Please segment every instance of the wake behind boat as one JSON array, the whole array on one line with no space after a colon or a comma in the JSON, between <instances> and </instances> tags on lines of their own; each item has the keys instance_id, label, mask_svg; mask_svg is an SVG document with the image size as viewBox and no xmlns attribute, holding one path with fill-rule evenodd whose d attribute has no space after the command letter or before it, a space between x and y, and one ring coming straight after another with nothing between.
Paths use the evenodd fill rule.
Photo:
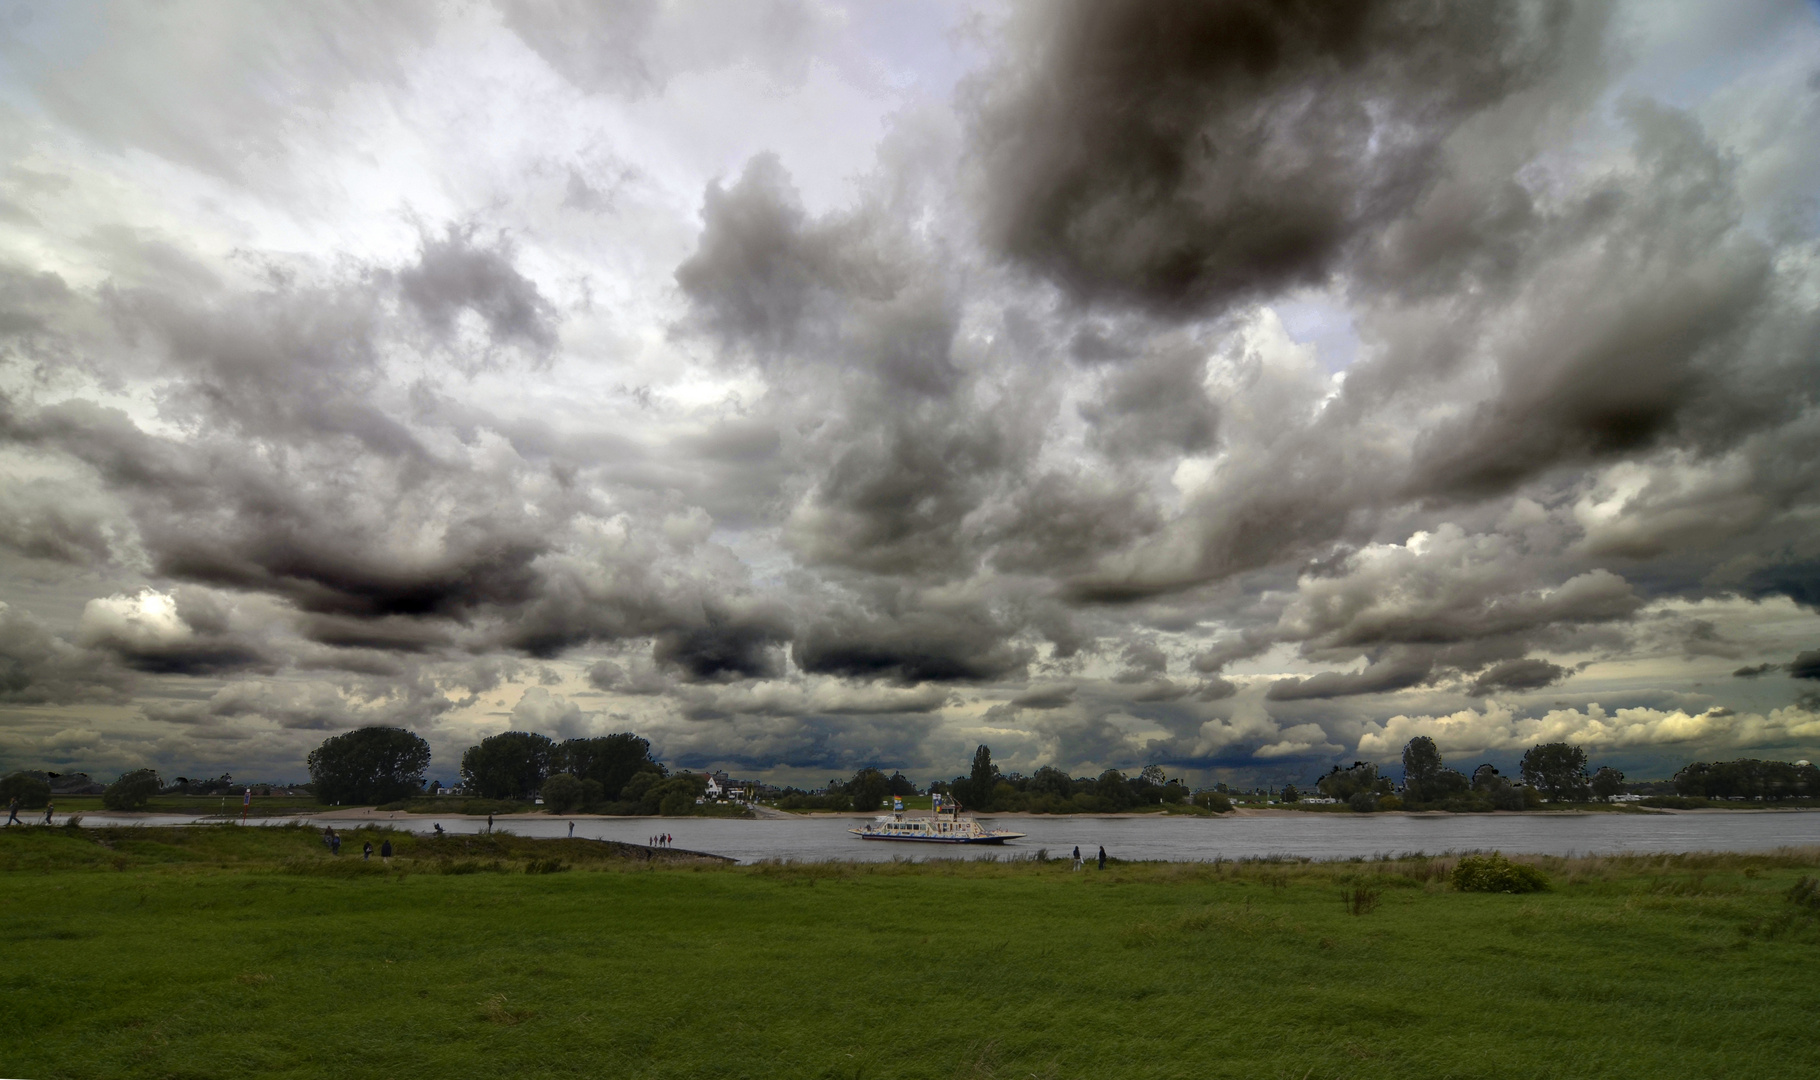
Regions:
<instances>
[{"instance_id":1,"label":"wake behind boat","mask_svg":"<svg viewBox=\"0 0 1820 1080\"><path fill-rule=\"evenodd\" d=\"M906 817L899 802L893 814L881 816L863 826L848 830L863 839L955 844L1001 844L1027 834L1005 830L988 830L975 820L959 816L959 804L952 804L944 810L938 799L931 817Z\"/></svg>"}]
</instances>

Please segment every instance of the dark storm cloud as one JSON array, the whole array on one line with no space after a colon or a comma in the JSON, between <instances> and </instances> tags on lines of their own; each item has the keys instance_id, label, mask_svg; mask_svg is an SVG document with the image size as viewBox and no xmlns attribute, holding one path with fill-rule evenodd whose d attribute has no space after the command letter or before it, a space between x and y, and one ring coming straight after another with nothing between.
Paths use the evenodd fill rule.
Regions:
<instances>
[{"instance_id":1,"label":"dark storm cloud","mask_svg":"<svg viewBox=\"0 0 1820 1080\"><path fill-rule=\"evenodd\" d=\"M1329 698L1395 691L1419 685L1429 680L1434 666L1432 658L1420 653L1412 654L1393 650L1391 655L1384 660L1371 663L1358 673L1323 672L1310 677L1280 680L1272 684L1266 694L1267 700L1282 701Z\"/></svg>"},{"instance_id":2,"label":"dark storm cloud","mask_svg":"<svg viewBox=\"0 0 1820 1080\"><path fill-rule=\"evenodd\" d=\"M1192 342L1172 343L1144 358L1108 368L1099 393L1079 407L1081 415L1091 426L1090 444L1114 459L1153 455L1173 457L1205 451L1215 445L1220 412L1203 387L1207 351Z\"/></svg>"},{"instance_id":3,"label":"dark storm cloud","mask_svg":"<svg viewBox=\"0 0 1820 1080\"><path fill-rule=\"evenodd\" d=\"M1820 649L1801 652L1796 656L1789 666L1789 673L1793 678L1820 680Z\"/></svg>"},{"instance_id":4,"label":"dark storm cloud","mask_svg":"<svg viewBox=\"0 0 1820 1080\"><path fill-rule=\"evenodd\" d=\"M811 625L796 638L792 652L796 665L807 672L858 678L889 678L907 684L929 681L977 681L1021 675L1032 656L1028 648L1007 643L1007 628L982 610L951 612L906 611L875 618L847 611Z\"/></svg>"},{"instance_id":5,"label":"dark storm cloud","mask_svg":"<svg viewBox=\"0 0 1820 1080\"><path fill-rule=\"evenodd\" d=\"M700 625L670 630L658 636L652 651L656 663L680 669L685 678L698 681L731 678L761 678L778 674L782 665L781 647L790 640L790 627L785 611L775 608L735 611L715 606L704 611Z\"/></svg>"},{"instance_id":6,"label":"dark storm cloud","mask_svg":"<svg viewBox=\"0 0 1820 1080\"><path fill-rule=\"evenodd\" d=\"M1012 29L1008 56L982 89L972 138L983 163L987 234L1009 254L1079 296L1118 298L1168 310L1205 306L1325 278L1361 233L1389 222L1419 200L1440 170L1440 145L1464 121L1547 78L1556 62L1570 13L1565 3L1502 3L1441 7L1412 1L1319 5L1261 0L1074 1L1030 6Z\"/></svg>"},{"instance_id":7,"label":"dark storm cloud","mask_svg":"<svg viewBox=\"0 0 1820 1080\"><path fill-rule=\"evenodd\" d=\"M103 655L79 648L55 634L31 614L0 602L0 701L23 704L44 704L92 701L115 702L126 700L132 685L131 676Z\"/></svg>"},{"instance_id":8,"label":"dark storm cloud","mask_svg":"<svg viewBox=\"0 0 1820 1080\"><path fill-rule=\"evenodd\" d=\"M496 346L514 342L544 353L556 344L556 311L534 284L513 266L511 247L504 243L490 248L475 244L475 229L449 226L443 238L424 237L419 262L398 272L400 296L416 310L432 330L446 338L453 331L457 314L470 310L485 322L490 339Z\"/></svg>"},{"instance_id":9,"label":"dark storm cloud","mask_svg":"<svg viewBox=\"0 0 1820 1080\"><path fill-rule=\"evenodd\" d=\"M1494 664L1479 675L1467 691L1472 696L1483 696L1500 690L1525 691L1541 689L1560 681L1572 673L1570 669L1536 658L1524 658Z\"/></svg>"},{"instance_id":10,"label":"dark storm cloud","mask_svg":"<svg viewBox=\"0 0 1820 1080\"><path fill-rule=\"evenodd\" d=\"M1515 292L1482 315L1477 330L1495 332L1499 392L1457 418L1425 432L1416 449L1412 483L1417 491L1467 495L1497 494L1557 464L1597 461L1647 449L1671 438L1680 446L1723 446L1766 421L1788 416L1812 389L1788 400L1785 365L1812 366L1813 358L1786 354L1784 315L1772 309L1777 291L1771 251L1744 231L1730 164L1689 117L1657 106L1632 109L1640 174L1629 185L1596 187L1554 214L1539 215L1522 245ZM1469 325L1435 327L1447 339Z\"/></svg>"},{"instance_id":11,"label":"dark storm cloud","mask_svg":"<svg viewBox=\"0 0 1820 1080\"><path fill-rule=\"evenodd\" d=\"M1732 672L1733 676L1739 678L1756 678L1774 671L1780 670L1783 665L1765 662L1760 664L1741 667Z\"/></svg>"}]
</instances>

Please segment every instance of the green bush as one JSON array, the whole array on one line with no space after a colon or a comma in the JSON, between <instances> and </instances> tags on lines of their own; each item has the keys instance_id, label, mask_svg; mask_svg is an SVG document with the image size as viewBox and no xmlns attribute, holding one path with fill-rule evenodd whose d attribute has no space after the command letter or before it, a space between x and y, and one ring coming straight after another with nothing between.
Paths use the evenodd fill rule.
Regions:
<instances>
[{"instance_id":1,"label":"green bush","mask_svg":"<svg viewBox=\"0 0 1820 1080\"><path fill-rule=\"evenodd\" d=\"M553 813L562 814L570 812L582 804L585 796L583 783L571 774L559 773L548 778L543 784L541 793L546 809Z\"/></svg>"},{"instance_id":2,"label":"green bush","mask_svg":"<svg viewBox=\"0 0 1820 1080\"><path fill-rule=\"evenodd\" d=\"M1637 804L1644 807L1664 809L1680 809L1684 810L1706 808L1713 805L1709 800L1699 797L1671 796L1651 796L1643 799Z\"/></svg>"},{"instance_id":3,"label":"green bush","mask_svg":"<svg viewBox=\"0 0 1820 1080\"><path fill-rule=\"evenodd\" d=\"M1377 804L1377 809L1381 811L1392 811L1404 809L1404 804L1401 798L1395 795L1386 795L1379 798Z\"/></svg>"},{"instance_id":4,"label":"green bush","mask_svg":"<svg viewBox=\"0 0 1820 1080\"><path fill-rule=\"evenodd\" d=\"M46 780L19 771L0 779L0 805L8 804L17 797L23 809L40 809L47 805L50 798L50 787Z\"/></svg>"},{"instance_id":5,"label":"green bush","mask_svg":"<svg viewBox=\"0 0 1820 1080\"><path fill-rule=\"evenodd\" d=\"M148 769L141 769L124 774L105 789L102 798L102 805L105 809L117 811L129 811L141 809L160 791L162 784L155 771Z\"/></svg>"},{"instance_id":6,"label":"green bush","mask_svg":"<svg viewBox=\"0 0 1820 1080\"><path fill-rule=\"evenodd\" d=\"M1210 790L1198 792L1194 795L1192 801L1194 805L1220 813L1231 812L1233 808L1231 801L1226 795L1217 791Z\"/></svg>"},{"instance_id":7,"label":"green bush","mask_svg":"<svg viewBox=\"0 0 1820 1080\"><path fill-rule=\"evenodd\" d=\"M571 868L559 859L551 858L549 859L534 859L527 862L525 872L529 875L537 875L558 873L567 871Z\"/></svg>"},{"instance_id":8,"label":"green bush","mask_svg":"<svg viewBox=\"0 0 1820 1080\"><path fill-rule=\"evenodd\" d=\"M1378 797L1369 791L1357 791L1348 797L1347 803L1352 811L1366 813L1375 812L1378 808Z\"/></svg>"},{"instance_id":9,"label":"green bush","mask_svg":"<svg viewBox=\"0 0 1820 1080\"><path fill-rule=\"evenodd\" d=\"M1524 893L1548 890L1549 884L1547 877L1534 867L1510 861L1497 852L1484 856L1469 856L1461 859L1452 872L1450 880L1456 890L1464 892Z\"/></svg>"},{"instance_id":10,"label":"green bush","mask_svg":"<svg viewBox=\"0 0 1820 1080\"><path fill-rule=\"evenodd\" d=\"M1810 876L1804 876L1787 891L1786 896L1789 901L1799 906L1816 909L1820 909L1820 881Z\"/></svg>"}]
</instances>

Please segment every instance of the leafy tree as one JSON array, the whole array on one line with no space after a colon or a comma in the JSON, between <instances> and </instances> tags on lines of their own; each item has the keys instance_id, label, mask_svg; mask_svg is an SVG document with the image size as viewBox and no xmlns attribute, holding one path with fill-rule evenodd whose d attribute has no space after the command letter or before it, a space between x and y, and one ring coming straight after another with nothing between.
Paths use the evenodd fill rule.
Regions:
<instances>
[{"instance_id":1,"label":"leafy tree","mask_svg":"<svg viewBox=\"0 0 1820 1080\"><path fill-rule=\"evenodd\" d=\"M1379 780L1375 764L1355 760L1352 766L1345 769L1335 766L1317 782L1318 789L1327 796L1342 802L1348 802L1354 794L1362 792L1370 794L1375 790Z\"/></svg>"},{"instance_id":2,"label":"leafy tree","mask_svg":"<svg viewBox=\"0 0 1820 1080\"><path fill-rule=\"evenodd\" d=\"M641 802L649 791L664 779L656 773L647 771L636 774L621 790L620 797L622 801L637 803Z\"/></svg>"},{"instance_id":3,"label":"leafy tree","mask_svg":"<svg viewBox=\"0 0 1820 1080\"><path fill-rule=\"evenodd\" d=\"M162 789L162 784L154 769L141 769L125 773L105 789L102 798L102 806L107 810L129 811L143 808Z\"/></svg>"},{"instance_id":4,"label":"leafy tree","mask_svg":"<svg viewBox=\"0 0 1820 1080\"><path fill-rule=\"evenodd\" d=\"M1074 782L1065 772L1052 766L1042 766L1029 780L1026 787L1027 793L1034 795L1051 795L1065 799L1074 793Z\"/></svg>"},{"instance_id":5,"label":"leafy tree","mask_svg":"<svg viewBox=\"0 0 1820 1080\"><path fill-rule=\"evenodd\" d=\"M866 812L877 811L890 791L889 781L879 769L870 767L859 770L845 786L846 793L851 797L853 809Z\"/></svg>"},{"instance_id":6,"label":"leafy tree","mask_svg":"<svg viewBox=\"0 0 1820 1080\"><path fill-rule=\"evenodd\" d=\"M640 771L654 771L663 775L664 768L651 758L649 741L628 732L594 738L565 740L551 758L550 769L559 772L566 772L581 780L592 779L599 783L607 799L619 800L625 784Z\"/></svg>"},{"instance_id":7,"label":"leafy tree","mask_svg":"<svg viewBox=\"0 0 1820 1080\"><path fill-rule=\"evenodd\" d=\"M1772 800L1820 796L1820 767L1754 759L1740 759L1734 761L1713 763L1695 762L1682 769L1674 778L1675 789L1682 795L1709 798L1742 798Z\"/></svg>"},{"instance_id":8,"label":"leafy tree","mask_svg":"<svg viewBox=\"0 0 1820 1080\"><path fill-rule=\"evenodd\" d=\"M1152 784L1160 787L1166 784L1165 770L1160 765L1154 764L1148 764L1141 770L1139 779L1148 784Z\"/></svg>"},{"instance_id":9,"label":"leafy tree","mask_svg":"<svg viewBox=\"0 0 1820 1080\"><path fill-rule=\"evenodd\" d=\"M1436 777L1443 769L1443 758L1432 738L1424 735L1411 738L1402 752L1405 788L1413 798L1422 799L1419 793L1426 783Z\"/></svg>"},{"instance_id":10,"label":"leafy tree","mask_svg":"<svg viewBox=\"0 0 1820 1080\"><path fill-rule=\"evenodd\" d=\"M421 791L431 755L429 745L420 737L402 728L377 726L358 729L325 740L306 758L317 802L368 805L399 800Z\"/></svg>"},{"instance_id":11,"label":"leafy tree","mask_svg":"<svg viewBox=\"0 0 1820 1080\"><path fill-rule=\"evenodd\" d=\"M461 763L461 773L465 787L471 792L486 798L506 799L527 797L540 789L551 770L551 761L556 749L554 741L540 734L513 731L490 737L465 751Z\"/></svg>"},{"instance_id":12,"label":"leafy tree","mask_svg":"<svg viewBox=\"0 0 1820 1080\"><path fill-rule=\"evenodd\" d=\"M48 781L40 777L24 772L15 772L0 780L0 804L9 804L15 797L19 800L22 807L28 809L41 809L49 802L51 793Z\"/></svg>"},{"instance_id":13,"label":"leafy tree","mask_svg":"<svg viewBox=\"0 0 1820 1080\"><path fill-rule=\"evenodd\" d=\"M1588 793L1586 770L1587 759L1583 748L1563 742L1536 745L1526 752L1521 761L1521 774L1524 781L1545 795L1552 802L1585 800Z\"/></svg>"},{"instance_id":14,"label":"leafy tree","mask_svg":"<svg viewBox=\"0 0 1820 1080\"><path fill-rule=\"evenodd\" d=\"M982 744L977 747L972 763L969 779L969 790L975 801L984 804L989 800L999 777L999 769L992 761L989 746Z\"/></svg>"},{"instance_id":15,"label":"leafy tree","mask_svg":"<svg viewBox=\"0 0 1820 1080\"><path fill-rule=\"evenodd\" d=\"M1609 766L1605 766L1598 769L1591 779L1590 786L1593 795L1601 801L1609 801L1615 796L1623 793L1625 776L1621 771Z\"/></svg>"},{"instance_id":16,"label":"leafy tree","mask_svg":"<svg viewBox=\"0 0 1820 1080\"><path fill-rule=\"evenodd\" d=\"M1455 770L1445 768L1441 754L1432 739L1426 736L1419 736L1410 740L1403 752L1405 792L1412 803L1432 803L1441 802L1465 793L1470 789L1471 783L1465 775Z\"/></svg>"},{"instance_id":17,"label":"leafy tree","mask_svg":"<svg viewBox=\"0 0 1820 1080\"><path fill-rule=\"evenodd\" d=\"M1379 801L1377 796L1369 790L1359 790L1352 793L1346 800L1351 810L1358 812L1369 813L1377 810Z\"/></svg>"},{"instance_id":18,"label":"leafy tree","mask_svg":"<svg viewBox=\"0 0 1820 1080\"><path fill-rule=\"evenodd\" d=\"M911 796L917 794L916 785L900 771L896 771L887 781L888 793L893 796Z\"/></svg>"},{"instance_id":19,"label":"leafy tree","mask_svg":"<svg viewBox=\"0 0 1820 1080\"><path fill-rule=\"evenodd\" d=\"M560 814L569 812L582 804L585 796L583 782L570 773L558 773L547 778L542 787L541 793L545 806L553 812Z\"/></svg>"},{"instance_id":20,"label":"leafy tree","mask_svg":"<svg viewBox=\"0 0 1820 1080\"><path fill-rule=\"evenodd\" d=\"M1104 802L1108 810L1115 811L1124 810L1133 804L1134 798L1130 785L1122 773L1115 769L1107 769L1094 781L1093 794Z\"/></svg>"},{"instance_id":21,"label":"leafy tree","mask_svg":"<svg viewBox=\"0 0 1820 1080\"><path fill-rule=\"evenodd\" d=\"M1291 783L1286 783L1283 788L1279 797L1281 802L1285 804L1293 804L1299 800L1300 794L1297 788Z\"/></svg>"}]
</instances>

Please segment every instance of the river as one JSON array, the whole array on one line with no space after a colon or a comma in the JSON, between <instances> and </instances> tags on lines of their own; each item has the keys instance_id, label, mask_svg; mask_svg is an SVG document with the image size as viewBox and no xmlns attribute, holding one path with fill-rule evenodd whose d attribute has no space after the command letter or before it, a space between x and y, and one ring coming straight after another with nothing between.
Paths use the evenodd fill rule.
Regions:
<instances>
[{"instance_id":1,"label":"river","mask_svg":"<svg viewBox=\"0 0 1820 1080\"><path fill-rule=\"evenodd\" d=\"M1820 846L1820 811L1683 813L1679 814L1361 815L1319 813L1201 818L1145 816L979 817L986 826L1025 832L1028 836L1001 847L966 847L863 841L847 832L859 819L822 817L746 820L575 817L575 836L640 843L659 831L673 834L675 847L726 855L745 863L769 859L814 860L869 860L1030 856L1044 848L1052 858L1068 854L1076 844L1091 858L1102 844L1111 856L1122 859L1184 861L1284 856L1329 860L1385 855L1485 850L1552 855L1764 850L1787 846ZM454 835L485 829L484 820L400 813L395 818L375 817L371 823L429 833L436 823ZM512 814L497 818L497 829L523 836L556 837L567 835L569 818ZM157 826L199 823L197 818L165 814L130 818L85 813L84 824ZM278 817L253 821L255 825L300 821L346 829L366 820Z\"/></svg>"}]
</instances>

